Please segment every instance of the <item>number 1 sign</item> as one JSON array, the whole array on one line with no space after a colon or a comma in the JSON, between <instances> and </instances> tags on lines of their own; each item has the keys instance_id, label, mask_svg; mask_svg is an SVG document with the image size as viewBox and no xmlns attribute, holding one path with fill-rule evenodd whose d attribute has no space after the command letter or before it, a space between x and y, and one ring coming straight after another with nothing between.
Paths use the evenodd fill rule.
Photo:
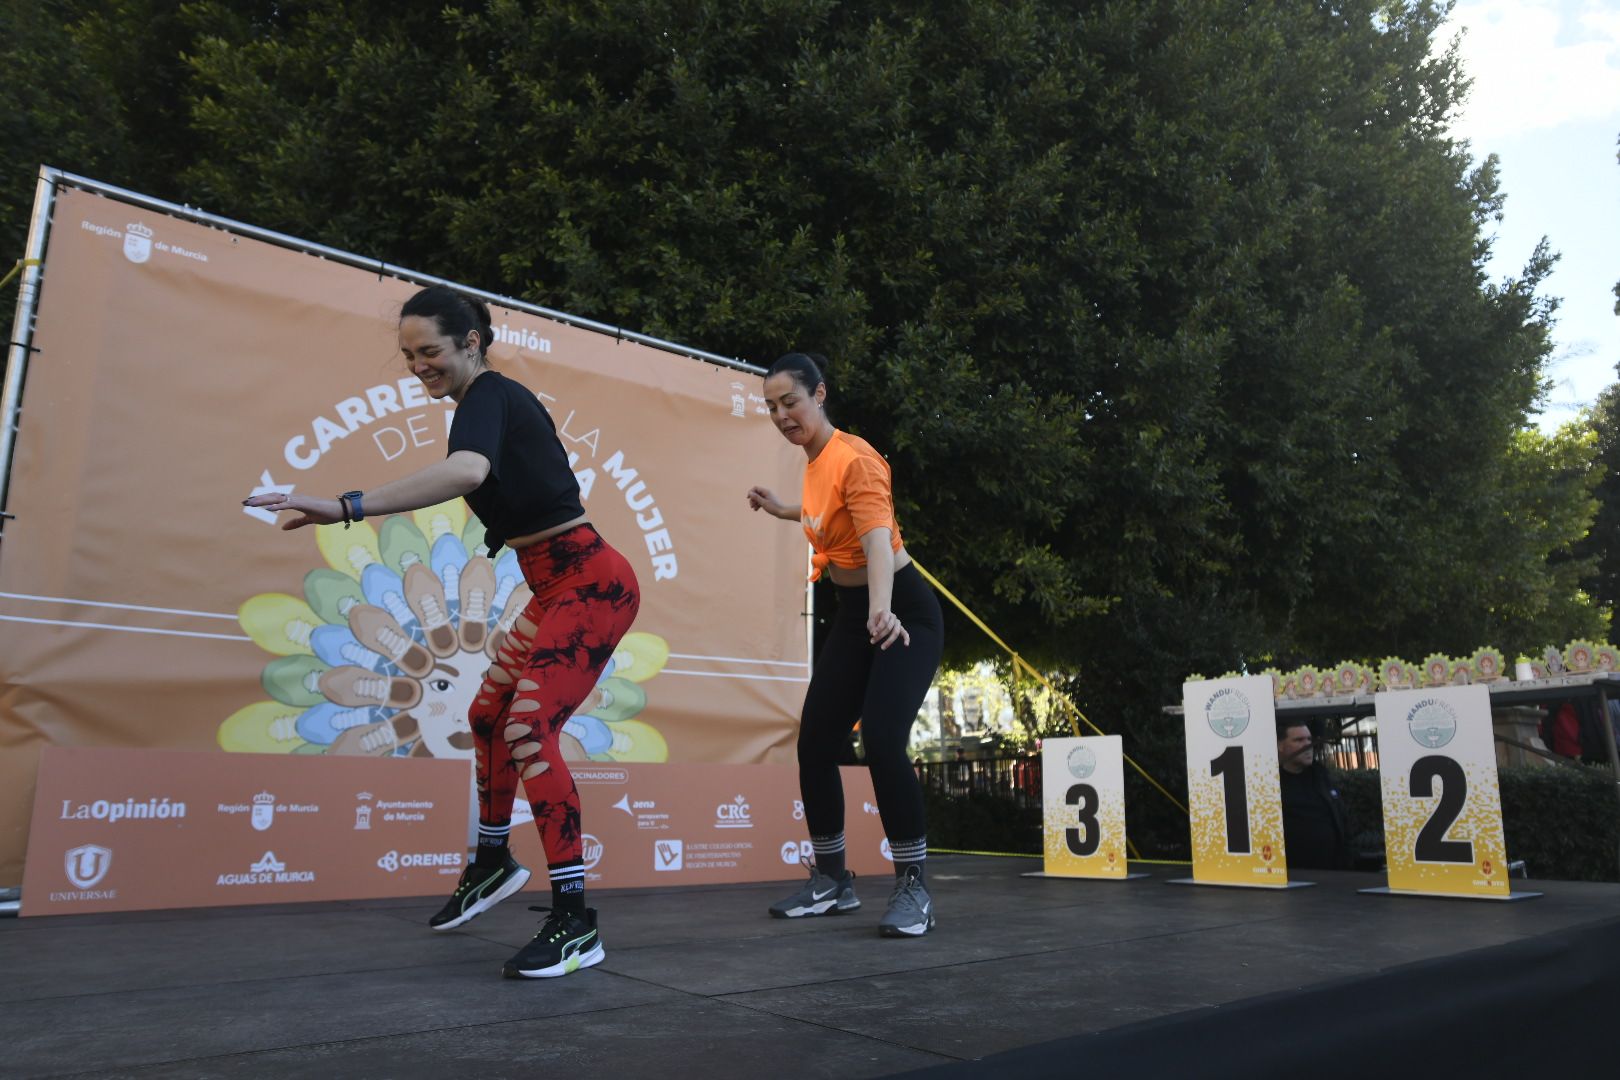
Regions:
<instances>
[{"instance_id":1,"label":"number 1 sign","mask_svg":"<svg viewBox=\"0 0 1620 1080\"><path fill-rule=\"evenodd\" d=\"M1384 692L1377 695L1378 746L1389 888L1372 891L1512 900L1508 879L1488 689L1478 685Z\"/></svg>"},{"instance_id":2,"label":"number 1 sign","mask_svg":"<svg viewBox=\"0 0 1620 1080\"><path fill-rule=\"evenodd\" d=\"M1288 888L1278 774L1273 686L1269 676L1186 682L1183 693L1194 883L1277 888Z\"/></svg>"}]
</instances>

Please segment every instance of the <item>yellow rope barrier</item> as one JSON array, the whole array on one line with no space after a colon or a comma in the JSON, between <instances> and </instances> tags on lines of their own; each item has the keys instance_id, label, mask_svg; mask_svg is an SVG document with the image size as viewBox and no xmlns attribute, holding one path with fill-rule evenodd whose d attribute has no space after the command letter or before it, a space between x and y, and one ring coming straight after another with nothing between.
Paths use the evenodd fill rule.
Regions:
<instances>
[{"instance_id":1,"label":"yellow rope barrier","mask_svg":"<svg viewBox=\"0 0 1620 1080\"><path fill-rule=\"evenodd\" d=\"M42 265L42 260L38 259L21 259L16 261L12 269L2 278L0 278L0 288L3 288L26 267Z\"/></svg>"},{"instance_id":2,"label":"yellow rope barrier","mask_svg":"<svg viewBox=\"0 0 1620 1080\"><path fill-rule=\"evenodd\" d=\"M1071 700L989 628L982 620L926 569L913 560L913 564L926 580L992 640L1013 658L1015 677L1019 671L1026 672L1044 686L1055 699L1068 706L1079 720L1099 735L1106 734L1083 713ZM1189 810L1129 755L1125 753L1124 760L1184 814L1190 815ZM1081 734L1079 727L1071 720L1070 725L1076 736Z\"/></svg>"}]
</instances>

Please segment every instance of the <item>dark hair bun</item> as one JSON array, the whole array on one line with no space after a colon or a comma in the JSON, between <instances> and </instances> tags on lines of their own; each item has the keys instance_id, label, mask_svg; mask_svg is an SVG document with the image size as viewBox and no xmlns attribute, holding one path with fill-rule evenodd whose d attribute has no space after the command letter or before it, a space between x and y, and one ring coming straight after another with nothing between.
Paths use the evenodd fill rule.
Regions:
<instances>
[{"instance_id":1,"label":"dark hair bun","mask_svg":"<svg viewBox=\"0 0 1620 1080\"><path fill-rule=\"evenodd\" d=\"M479 356L485 356L493 338L491 314L487 305L480 299L462 294L444 285L433 285L420 290L402 305L400 318L419 316L433 319L441 332L464 347L469 335L475 330L479 336Z\"/></svg>"},{"instance_id":2,"label":"dark hair bun","mask_svg":"<svg viewBox=\"0 0 1620 1080\"><path fill-rule=\"evenodd\" d=\"M805 393L813 393L817 385L826 384L827 380L825 373L828 362L822 354L802 352L790 352L778 358L767 372L766 378L782 373L790 374Z\"/></svg>"}]
</instances>

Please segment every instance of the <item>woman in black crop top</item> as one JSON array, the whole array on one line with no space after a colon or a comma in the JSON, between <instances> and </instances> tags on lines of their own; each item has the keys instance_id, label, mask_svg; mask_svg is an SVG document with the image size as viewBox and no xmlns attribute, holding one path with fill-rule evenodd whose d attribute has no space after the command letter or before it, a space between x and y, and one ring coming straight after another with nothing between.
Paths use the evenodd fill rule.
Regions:
<instances>
[{"instance_id":1,"label":"woman in black crop top","mask_svg":"<svg viewBox=\"0 0 1620 1080\"><path fill-rule=\"evenodd\" d=\"M463 496L485 526L491 553L504 544L515 550L532 596L497 648L470 711L480 812L477 853L448 902L429 922L436 931L456 928L521 889L531 876L508 851L512 804L521 780L550 865L553 905L540 933L503 967L509 977L554 977L601 962L604 956L595 910L585 906L580 803L559 743L563 725L591 690L637 613L640 595L632 568L588 523L572 470L548 412L532 392L488 367L491 318L486 304L440 285L416 293L402 307L397 333L407 366L434 399L449 397L457 403L445 460L367 492L349 492L335 499L273 494L246 499L247 505L298 512L283 529L406 512ZM421 645L399 638L399 654Z\"/></svg>"}]
</instances>

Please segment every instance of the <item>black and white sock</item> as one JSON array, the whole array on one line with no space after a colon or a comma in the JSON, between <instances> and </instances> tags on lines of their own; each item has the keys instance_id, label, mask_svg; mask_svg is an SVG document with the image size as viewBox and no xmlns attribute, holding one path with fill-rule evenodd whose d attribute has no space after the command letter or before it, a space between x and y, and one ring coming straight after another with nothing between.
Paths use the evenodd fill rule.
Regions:
<instances>
[{"instance_id":1,"label":"black and white sock","mask_svg":"<svg viewBox=\"0 0 1620 1080\"><path fill-rule=\"evenodd\" d=\"M549 865L554 910L570 912L581 915L585 913L585 871L581 860L576 859Z\"/></svg>"},{"instance_id":2,"label":"black and white sock","mask_svg":"<svg viewBox=\"0 0 1620 1080\"><path fill-rule=\"evenodd\" d=\"M481 866L496 866L504 863L508 857L508 846L511 828L510 822L500 825L493 825L480 822L478 826L477 842L475 852L475 864Z\"/></svg>"},{"instance_id":3,"label":"black and white sock","mask_svg":"<svg viewBox=\"0 0 1620 1080\"><path fill-rule=\"evenodd\" d=\"M890 840L890 851L897 877L904 877L910 868L915 867L920 881L924 878L927 850L926 836L918 839L898 842Z\"/></svg>"},{"instance_id":4,"label":"black and white sock","mask_svg":"<svg viewBox=\"0 0 1620 1080\"><path fill-rule=\"evenodd\" d=\"M845 872L846 858L845 833L840 832L831 836L811 837L815 865L820 873L835 880L841 879Z\"/></svg>"}]
</instances>

